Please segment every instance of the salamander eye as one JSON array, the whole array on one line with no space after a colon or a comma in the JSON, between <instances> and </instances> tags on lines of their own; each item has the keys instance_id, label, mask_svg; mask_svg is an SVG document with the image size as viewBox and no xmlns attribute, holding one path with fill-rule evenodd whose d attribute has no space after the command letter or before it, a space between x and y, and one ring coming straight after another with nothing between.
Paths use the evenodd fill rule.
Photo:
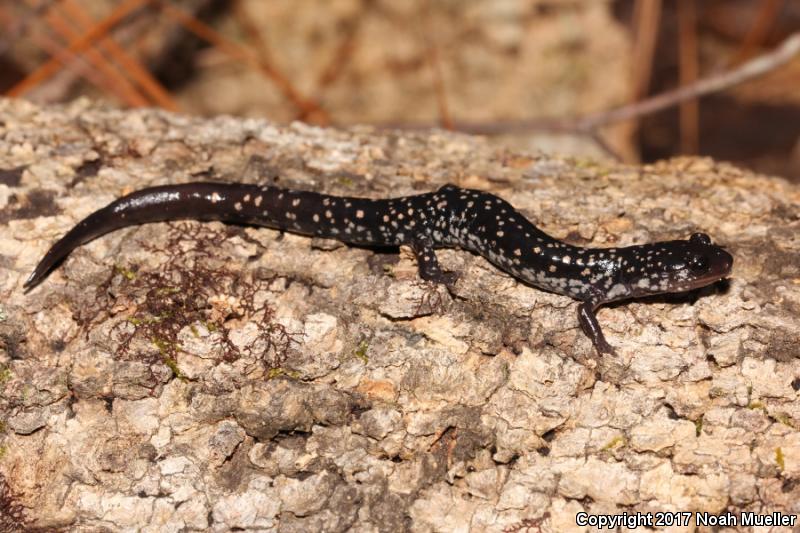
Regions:
<instances>
[{"instance_id":1,"label":"salamander eye","mask_svg":"<svg viewBox=\"0 0 800 533\"><path fill-rule=\"evenodd\" d=\"M697 244L706 245L711 245L712 243L710 238L707 234L701 233L695 233L690 236L690 242Z\"/></svg>"},{"instance_id":2,"label":"salamander eye","mask_svg":"<svg viewBox=\"0 0 800 533\"><path fill-rule=\"evenodd\" d=\"M690 259L689 264L690 268L695 272L705 272L708 268L708 260L705 256L699 255L695 255Z\"/></svg>"}]
</instances>

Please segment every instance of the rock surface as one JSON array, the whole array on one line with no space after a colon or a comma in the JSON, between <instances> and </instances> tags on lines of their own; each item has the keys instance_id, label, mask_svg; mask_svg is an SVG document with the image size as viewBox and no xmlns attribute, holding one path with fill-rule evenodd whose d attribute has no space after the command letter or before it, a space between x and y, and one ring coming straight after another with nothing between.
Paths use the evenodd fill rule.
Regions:
<instances>
[{"instance_id":1,"label":"rock surface","mask_svg":"<svg viewBox=\"0 0 800 533\"><path fill-rule=\"evenodd\" d=\"M288 531L578 531L576 513L800 511L800 260L800 188L707 159L678 159L646 167L618 166L505 151L466 136L324 130L298 124L283 128L258 120L186 118L153 111L116 111L81 102L47 109L0 100L0 502L10 499L32 527L165 531L250 529ZM211 179L275 183L344 195L382 197L429 191L449 181L503 195L550 234L580 244L605 247L679 237L701 229L732 250L736 261L732 280L686 296L616 306L600 311L600 320L620 356L600 362L576 324L576 302L520 284L475 255L453 249L439 252L444 268L462 273L453 294L419 283L411 254L357 248L261 229L197 223L154 224L115 232L77 250L39 287L25 295L20 285L49 245L84 216L124 193L149 185Z\"/></svg>"}]
</instances>

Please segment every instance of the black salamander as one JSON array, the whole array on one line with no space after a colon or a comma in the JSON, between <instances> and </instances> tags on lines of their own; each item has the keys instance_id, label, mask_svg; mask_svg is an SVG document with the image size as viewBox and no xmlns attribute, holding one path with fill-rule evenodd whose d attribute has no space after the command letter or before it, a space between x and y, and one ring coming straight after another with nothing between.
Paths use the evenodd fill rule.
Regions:
<instances>
[{"instance_id":1,"label":"black salamander","mask_svg":"<svg viewBox=\"0 0 800 533\"><path fill-rule=\"evenodd\" d=\"M182 219L212 220L269 227L305 235L331 238L358 245L381 246L409 245L415 254L421 279L453 286L457 277L455 273L442 271L434 251L438 247L459 247L479 254L507 273L535 287L579 300L578 317L582 329L600 353L615 353L602 332L595 313L599 306L615 301L663 293L686 291L704 286L728 276L733 264L733 257L701 233L695 233L687 240L676 240L616 248L583 248L560 242L541 231L503 199L489 193L446 185L435 192L391 199L373 199L333 196L312 192L245 184L213 183L190 183L147 188L130 194L89 215L52 246L23 285L28 290L40 283L55 266L77 247L99 236L120 228L144 223Z\"/></svg>"}]
</instances>

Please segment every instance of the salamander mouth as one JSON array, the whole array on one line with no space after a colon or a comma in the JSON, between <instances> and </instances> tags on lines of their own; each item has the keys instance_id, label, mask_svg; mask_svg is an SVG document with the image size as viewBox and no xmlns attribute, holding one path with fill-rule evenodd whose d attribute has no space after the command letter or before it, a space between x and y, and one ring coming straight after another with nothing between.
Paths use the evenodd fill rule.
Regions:
<instances>
[{"instance_id":1,"label":"salamander mouth","mask_svg":"<svg viewBox=\"0 0 800 533\"><path fill-rule=\"evenodd\" d=\"M710 285L728 277L727 274L722 275L711 275L696 279L691 281L684 284L681 284L674 290L679 291L687 291L696 289L704 287Z\"/></svg>"}]
</instances>

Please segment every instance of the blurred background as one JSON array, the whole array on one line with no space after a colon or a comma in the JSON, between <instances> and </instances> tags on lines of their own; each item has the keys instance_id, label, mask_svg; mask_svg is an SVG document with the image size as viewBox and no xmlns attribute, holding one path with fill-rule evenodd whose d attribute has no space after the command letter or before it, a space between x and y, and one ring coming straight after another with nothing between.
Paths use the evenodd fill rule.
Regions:
<instances>
[{"instance_id":1,"label":"blurred background","mask_svg":"<svg viewBox=\"0 0 800 533\"><path fill-rule=\"evenodd\" d=\"M434 127L487 135L494 142L518 149L552 151L585 157L647 162L679 154L702 154L800 182L800 23L800 0L7 0L0 0L0 93L41 103L64 102L83 95L124 107L152 106L197 115L227 114L335 126L363 124L389 128L424 129Z\"/></svg>"}]
</instances>

